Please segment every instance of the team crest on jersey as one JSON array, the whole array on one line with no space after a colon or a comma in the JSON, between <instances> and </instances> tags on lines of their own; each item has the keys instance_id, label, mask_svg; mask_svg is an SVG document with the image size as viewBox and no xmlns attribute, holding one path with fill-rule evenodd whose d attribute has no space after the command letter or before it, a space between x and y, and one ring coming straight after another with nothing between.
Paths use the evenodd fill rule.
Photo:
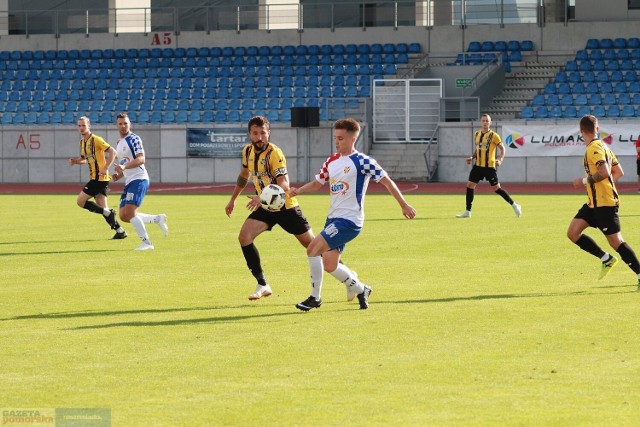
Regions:
<instances>
[{"instance_id":1,"label":"team crest on jersey","mask_svg":"<svg viewBox=\"0 0 640 427\"><path fill-rule=\"evenodd\" d=\"M347 174L348 174L350 170L350 166L345 166L343 170L344 173Z\"/></svg>"},{"instance_id":2,"label":"team crest on jersey","mask_svg":"<svg viewBox=\"0 0 640 427\"><path fill-rule=\"evenodd\" d=\"M341 181L337 181L331 180L330 187L331 194L332 193L345 195L349 189L349 185L347 182Z\"/></svg>"}]
</instances>

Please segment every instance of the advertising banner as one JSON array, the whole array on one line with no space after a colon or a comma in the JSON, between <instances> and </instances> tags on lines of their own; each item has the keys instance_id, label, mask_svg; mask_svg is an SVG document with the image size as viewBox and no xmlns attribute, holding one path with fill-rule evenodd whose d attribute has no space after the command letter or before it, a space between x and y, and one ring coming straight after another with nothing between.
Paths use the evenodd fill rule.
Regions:
<instances>
[{"instance_id":1,"label":"advertising banner","mask_svg":"<svg viewBox=\"0 0 640 427\"><path fill-rule=\"evenodd\" d=\"M516 157L571 156L583 156L585 149L585 144L580 134L578 120L572 125L529 125L524 126L512 125L502 125L502 139L507 151L507 156ZM616 156L636 155L635 142L640 136L640 126L631 122L627 124L601 124L599 135L602 140L609 145Z\"/></svg>"},{"instance_id":2,"label":"advertising banner","mask_svg":"<svg viewBox=\"0 0 640 427\"><path fill-rule=\"evenodd\" d=\"M246 129L240 128L191 129L187 128L187 157L241 157L241 152L243 147L250 142Z\"/></svg>"}]
</instances>

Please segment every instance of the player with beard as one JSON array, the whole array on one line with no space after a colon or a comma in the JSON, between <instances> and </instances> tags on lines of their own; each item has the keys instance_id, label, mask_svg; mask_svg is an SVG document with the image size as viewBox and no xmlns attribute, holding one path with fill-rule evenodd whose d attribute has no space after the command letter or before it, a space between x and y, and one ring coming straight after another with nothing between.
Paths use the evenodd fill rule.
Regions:
<instances>
[{"instance_id":1,"label":"player with beard","mask_svg":"<svg viewBox=\"0 0 640 427\"><path fill-rule=\"evenodd\" d=\"M261 208L259 196L263 188L271 184L277 184L287 193L289 189L289 179L286 164L286 159L281 149L270 142L270 123L264 116L255 116L248 121L248 133L251 143L245 146L242 151L241 169L229 202L225 208L225 213L230 217L234 209L236 199L243 192L251 177L255 188L256 196L250 196L246 208L251 211L241 228L238 238L247 266L257 281L256 290L249 296L249 300L255 300L272 295L272 290L265 277L261 264L259 252L254 244L254 240L265 231L269 231L276 225L282 227L286 232L295 236L302 246L306 248L315 237L295 198L287 196L285 206L280 211L272 212Z\"/></svg>"}]
</instances>

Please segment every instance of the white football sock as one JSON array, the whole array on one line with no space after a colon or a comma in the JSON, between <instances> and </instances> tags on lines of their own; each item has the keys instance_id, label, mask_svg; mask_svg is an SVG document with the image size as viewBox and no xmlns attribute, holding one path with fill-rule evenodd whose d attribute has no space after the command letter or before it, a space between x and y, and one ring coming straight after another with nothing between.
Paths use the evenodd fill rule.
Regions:
<instances>
[{"instance_id":1,"label":"white football sock","mask_svg":"<svg viewBox=\"0 0 640 427\"><path fill-rule=\"evenodd\" d=\"M136 232L143 241L149 242L149 238L143 221L139 216L141 214L137 214L137 215L132 218L131 218L130 222L133 226Z\"/></svg>"},{"instance_id":2,"label":"white football sock","mask_svg":"<svg viewBox=\"0 0 640 427\"><path fill-rule=\"evenodd\" d=\"M344 284L348 289L350 288L355 290L357 295L364 291L364 286L358 279L351 271L350 269L343 264L338 264L337 269L329 273L336 279Z\"/></svg>"},{"instance_id":3,"label":"white football sock","mask_svg":"<svg viewBox=\"0 0 640 427\"><path fill-rule=\"evenodd\" d=\"M318 301L321 297L321 292L323 277L323 265L321 256L317 256L313 257L308 257L311 279L311 295Z\"/></svg>"},{"instance_id":4,"label":"white football sock","mask_svg":"<svg viewBox=\"0 0 640 427\"><path fill-rule=\"evenodd\" d=\"M137 213L136 216L141 218L140 219L145 223L156 223L156 225L159 221L159 217L158 215L154 215L142 213Z\"/></svg>"},{"instance_id":5,"label":"white football sock","mask_svg":"<svg viewBox=\"0 0 640 427\"><path fill-rule=\"evenodd\" d=\"M107 217L111 214L111 210L107 208L103 208L103 216Z\"/></svg>"}]
</instances>

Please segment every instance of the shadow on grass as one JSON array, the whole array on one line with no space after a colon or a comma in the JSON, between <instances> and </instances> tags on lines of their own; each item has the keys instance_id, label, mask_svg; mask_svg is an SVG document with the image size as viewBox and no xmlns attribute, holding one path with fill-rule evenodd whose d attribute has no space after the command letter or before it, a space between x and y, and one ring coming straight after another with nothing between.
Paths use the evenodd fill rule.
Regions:
<instances>
[{"instance_id":1,"label":"shadow on grass","mask_svg":"<svg viewBox=\"0 0 640 427\"><path fill-rule=\"evenodd\" d=\"M567 296L591 296L604 294L603 292L591 293L586 290L585 291L541 293L519 294L503 294L481 295L462 297L436 298L430 299L407 300L401 301L386 301L372 302L376 304L398 304L421 303L441 303L463 301L477 301L490 300L509 299L532 298L564 297ZM609 294L636 293L638 292L634 290L628 291L605 292ZM620 286L623 287L630 287L628 286Z\"/></svg>"},{"instance_id":2,"label":"shadow on grass","mask_svg":"<svg viewBox=\"0 0 640 427\"><path fill-rule=\"evenodd\" d=\"M69 251L62 250L54 251L56 250L49 251L27 252L17 252L1 253L0 256L5 257L10 256L33 255L41 255L62 254L83 253L83 254L87 253L110 252L120 252L122 249L103 249L99 250L93 249L88 249L86 250L67 250Z\"/></svg>"},{"instance_id":3,"label":"shadow on grass","mask_svg":"<svg viewBox=\"0 0 640 427\"><path fill-rule=\"evenodd\" d=\"M36 241L8 241L0 242L0 245L24 244L41 244L56 243L54 244L61 243L77 243L88 242L105 241L109 241L114 239L105 238L103 239L89 239L67 240L58 240Z\"/></svg>"},{"instance_id":4,"label":"shadow on grass","mask_svg":"<svg viewBox=\"0 0 640 427\"><path fill-rule=\"evenodd\" d=\"M0 319L0 321L21 320L46 319L54 319L77 318L111 316L134 314L144 314L167 313L178 312L201 311L220 309L239 308L240 306L236 307L203 307L181 308L149 309L125 310L103 311L60 312L58 313L43 313L13 317L11 318Z\"/></svg>"},{"instance_id":5,"label":"shadow on grass","mask_svg":"<svg viewBox=\"0 0 640 427\"><path fill-rule=\"evenodd\" d=\"M291 311L290 313L273 313L249 315L228 316L210 317L206 318L190 319L155 321L136 321L122 322L98 325L79 326L77 327L63 329L66 330L76 330L99 329L122 327L148 327L169 326L192 325L206 323L213 323L239 321L257 318L266 318L297 315L300 313Z\"/></svg>"}]
</instances>

